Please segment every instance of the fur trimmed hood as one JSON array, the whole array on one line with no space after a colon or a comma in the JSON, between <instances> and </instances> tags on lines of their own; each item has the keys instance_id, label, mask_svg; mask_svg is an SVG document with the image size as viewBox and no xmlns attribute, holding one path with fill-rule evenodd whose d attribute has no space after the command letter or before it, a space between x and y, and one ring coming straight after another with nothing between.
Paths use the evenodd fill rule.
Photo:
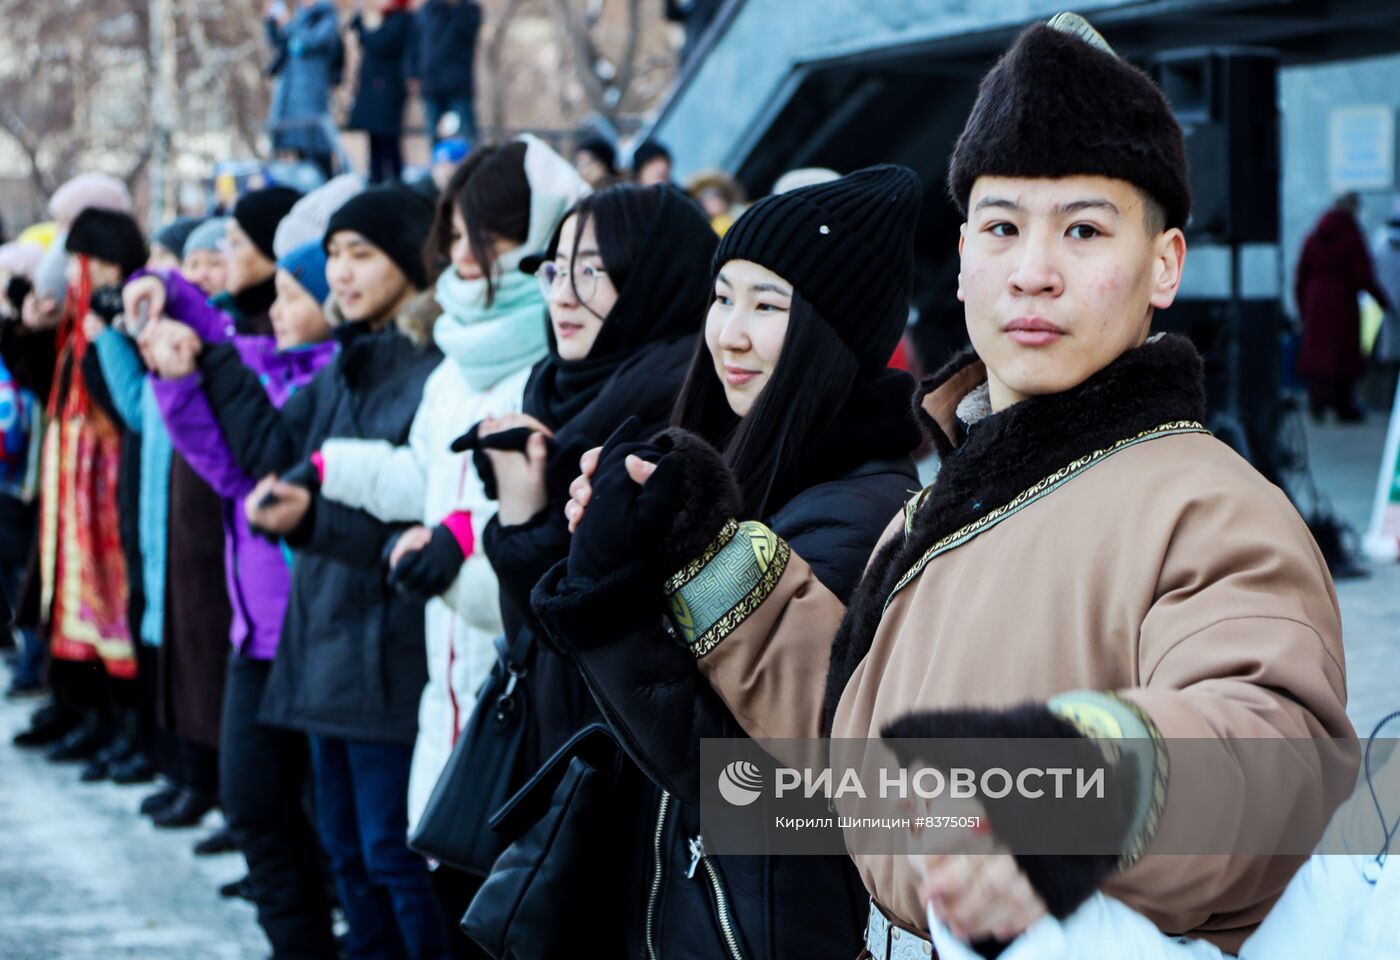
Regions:
<instances>
[{"instance_id":1,"label":"fur trimmed hood","mask_svg":"<svg viewBox=\"0 0 1400 960\"><path fill-rule=\"evenodd\" d=\"M432 288L417 293L397 315L394 322L397 329L408 337L417 346L426 346L432 343L433 328L443 311L434 296ZM349 323L332 295L325 303L324 310L328 323L335 329Z\"/></svg>"},{"instance_id":2,"label":"fur trimmed hood","mask_svg":"<svg viewBox=\"0 0 1400 960\"><path fill-rule=\"evenodd\" d=\"M853 598L833 646L826 691L824 728L829 730L838 701L855 668L868 652L892 587L934 543L1010 501L1066 464L1163 424L1205 420L1205 401L1202 359L1192 343L1184 337L1163 334L1126 353L1074 389L1059 394L1030 398L998 413L988 414L969 427L957 416L964 399L986 381L985 364L969 349L923 380L914 403L915 416L934 443L943 462L937 481L909 503L905 536L892 539L875 553Z\"/></svg>"}]
</instances>

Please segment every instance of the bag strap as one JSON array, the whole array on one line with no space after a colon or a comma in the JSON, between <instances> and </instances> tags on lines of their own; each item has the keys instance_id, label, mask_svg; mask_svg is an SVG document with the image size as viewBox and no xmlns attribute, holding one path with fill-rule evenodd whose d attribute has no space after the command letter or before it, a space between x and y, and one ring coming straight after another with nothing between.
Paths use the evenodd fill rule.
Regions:
<instances>
[{"instance_id":1,"label":"bag strap","mask_svg":"<svg viewBox=\"0 0 1400 960\"><path fill-rule=\"evenodd\" d=\"M527 627L523 627L516 631L514 638L503 633L497 635L493 641L498 660L505 669L512 675L519 678L527 674L532 663L537 643L534 633Z\"/></svg>"}]
</instances>

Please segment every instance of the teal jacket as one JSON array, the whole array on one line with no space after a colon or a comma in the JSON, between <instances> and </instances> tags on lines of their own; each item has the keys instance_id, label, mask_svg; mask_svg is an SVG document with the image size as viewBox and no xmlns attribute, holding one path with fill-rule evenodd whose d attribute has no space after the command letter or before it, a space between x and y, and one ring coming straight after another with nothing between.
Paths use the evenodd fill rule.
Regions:
<instances>
[{"instance_id":1,"label":"teal jacket","mask_svg":"<svg viewBox=\"0 0 1400 960\"><path fill-rule=\"evenodd\" d=\"M139 540L145 595L145 606L140 627L140 639L148 646L160 646L163 632L166 577L169 494L172 445L144 367L133 340L109 327L94 342L100 366L115 408L130 431L141 435L141 477L138 508Z\"/></svg>"}]
</instances>

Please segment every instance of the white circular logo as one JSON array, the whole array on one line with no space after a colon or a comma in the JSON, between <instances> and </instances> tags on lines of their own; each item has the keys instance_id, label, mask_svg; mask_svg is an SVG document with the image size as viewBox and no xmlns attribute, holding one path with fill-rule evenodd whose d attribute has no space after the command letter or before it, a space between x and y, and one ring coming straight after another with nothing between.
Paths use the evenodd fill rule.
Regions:
<instances>
[{"instance_id":1,"label":"white circular logo","mask_svg":"<svg viewBox=\"0 0 1400 960\"><path fill-rule=\"evenodd\" d=\"M741 760L732 762L721 770L718 781L719 792L726 801L735 806L747 806L759 798L763 784L761 771L755 764Z\"/></svg>"}]
</instances>

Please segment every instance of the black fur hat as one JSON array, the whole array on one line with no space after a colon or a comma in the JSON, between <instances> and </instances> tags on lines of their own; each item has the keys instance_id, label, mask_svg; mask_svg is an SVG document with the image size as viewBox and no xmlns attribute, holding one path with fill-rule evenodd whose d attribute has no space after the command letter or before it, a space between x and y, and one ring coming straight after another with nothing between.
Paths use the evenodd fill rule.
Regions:
<instances>
[{"instance_id":1,"label":"black fur hat","mask_svg":"<svg viewBox=\"0 0 1400 960\"><path fill-rule=\"evenodd\" d=\"M140 227L128 213L88 207L73 222L66 237L65 248L69 253L91 256L118 266L125 278L146 264L149 252Z\"/></svg>"},{"instance_id":2,"label":"black fur hat","mask_svg":"<svg viewBox=\"0 0 1400 960\"><path fill-rule=\"evenodd\" d=\"M1062 14L1053 21L1057 25L1037 24L1025 29L981 83L979 94L953 152L949 174L950 195L965 216L974 180L981 176L1056 178L1078 175L1096 175L1129 181L1155 199L1165 210L1167 227L1184 227L1191 207L1188 170L1183 133L1160 89L1142 71L1117 57L1083 20L1072 18L1076 26L1059 26L1073 16Z\"/></svg>"}]
</instances>

